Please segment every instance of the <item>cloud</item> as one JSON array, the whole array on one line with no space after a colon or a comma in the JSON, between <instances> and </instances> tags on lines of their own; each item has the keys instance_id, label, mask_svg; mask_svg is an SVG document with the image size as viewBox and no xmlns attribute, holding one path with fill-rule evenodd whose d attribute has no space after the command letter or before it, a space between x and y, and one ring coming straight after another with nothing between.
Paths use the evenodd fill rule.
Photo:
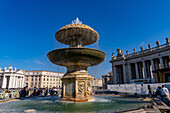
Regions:
<instances>
[{"instance_id":1,"label":"cloud","mask_svg":"<svg viewBox=\"0 0 170 113\"><path fill-rule=\"evenodd\" d=\"M10 56L3 56L6 58L10 58Z\"/></svg>"},{"instance_id":2,"label":"cloud","mask_svg":"<svg viewBox=\"0 0 170 113\"><path fill-rule=\"evenodd\" d=\"M27 60L25 60L25 63L29 63L29 61Z\"/></svg>"},{"instance_id":3,"label":"cloud","mask_svg":"<svg viewBox=\"0 0 170 113\"><path fill-rule=\"evenodd\" d=\"M44 65L44 63L42 63L42 62L38 60L34 60L35 63L37 64Z\"/></svg>"},{"instance_id":4,"label":"cloud","mask_svg":"<svg viewBox=\"0 0 170 113\"><path fill-rule=\"evenodd\" d=\"M140 46L145 46L145 42L144 41L140 43Z\"/></svg>"}]
</instances>

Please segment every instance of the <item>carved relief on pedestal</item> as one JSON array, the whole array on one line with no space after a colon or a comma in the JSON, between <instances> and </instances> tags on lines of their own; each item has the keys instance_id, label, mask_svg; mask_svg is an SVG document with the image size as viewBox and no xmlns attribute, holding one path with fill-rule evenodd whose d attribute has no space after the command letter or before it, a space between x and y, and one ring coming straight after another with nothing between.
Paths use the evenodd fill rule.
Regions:
<instances>
[{"instance_id":1,"label":"carved relief on pedestal","mask_svg":"<svg viewBox=\"0 0 170 113\"><path fill-rule=\"evenodd\" d=\"M84 82L83 81L79 81L77 85L78 91L78 95L84 95Z\"/></svg>"},{"instance_id":2,"label":"carved relief on pedestal","mask_svg":"<svg viewBox=\"0 0 170 113\"><path fill-rule=\"evenodd\" d=\"M92 81L87 81L87 95L90 95L92 91L91 82Z\"/></svg>"}]
</instances>

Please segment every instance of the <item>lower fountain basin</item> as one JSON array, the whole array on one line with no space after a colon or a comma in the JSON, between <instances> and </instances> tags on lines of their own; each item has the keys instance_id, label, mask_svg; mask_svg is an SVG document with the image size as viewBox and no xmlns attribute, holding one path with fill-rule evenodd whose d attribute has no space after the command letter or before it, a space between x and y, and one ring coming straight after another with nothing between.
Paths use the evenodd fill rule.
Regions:
<instances>
[{"instance_id":1,"label":"lower fountain basin","mask_svg":"<svg viewBox=\"0 0 170 113\"><path fill-rule=\"evenodd\" d=\"M93 66L99 64L105 59L106 55L105 53L101 51L96 49L87 48L81 47L83 48L72 47L71 48L67 48L57 49L52 51L47 54L48 57L51 62L57 65L63 66L67 67L75 65L80 66L84 66L88 67L89 66Z\"/></svg>"},{"instance_id":2,"label":"lower fountain basin","mask_svg":"<svg viewBox=\"0 0 170 113\"><path fill-rule=\"evenodd\" d=\"M94 97L95 100L91 102L77 103L61 102L59 97L40 97L29 99L22 100L9 102L0 104L0 112L23 112L27 110L33 110L37 112L38 113L58 112L96 112L94 113L101 112L116 112L133 109L140 108L143 106L151 105L151 101L143 101L136 98L128 97L130 98L125 97L121 97L103 96Z\"/></svg>"}]
</instances>

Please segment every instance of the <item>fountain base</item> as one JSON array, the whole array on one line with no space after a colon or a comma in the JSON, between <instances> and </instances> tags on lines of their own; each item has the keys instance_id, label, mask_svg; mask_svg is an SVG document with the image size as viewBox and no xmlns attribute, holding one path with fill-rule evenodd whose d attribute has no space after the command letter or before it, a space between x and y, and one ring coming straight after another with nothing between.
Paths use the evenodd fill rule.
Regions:
<instances>
[{"instance_id":1,"label":"fountain base","mask_svg":"<svg viewBox=\"0 0 170 113\"><path fill-rule=\"evenodd\" d=\"M62 97L61 101L65 101L80 102L86 102L93 99L92 94L92 78L88 72L84 70L83 71L81 70L82 71L77 71L69 73L66 73L62 79Z\"/></svg>"}]
</instances>

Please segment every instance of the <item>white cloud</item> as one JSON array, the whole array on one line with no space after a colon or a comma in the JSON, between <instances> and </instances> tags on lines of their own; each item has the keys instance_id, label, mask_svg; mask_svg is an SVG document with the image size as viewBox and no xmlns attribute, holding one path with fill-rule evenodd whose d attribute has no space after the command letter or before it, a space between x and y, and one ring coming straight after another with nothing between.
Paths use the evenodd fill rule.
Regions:
<instances>
[{"instance_id":1,"label":"white cloud","mask_svg":"<svg viewBox=\"0 0 170 113\"><path fill-rule=\"evenodd\" d=\"M44 63L42 63L42 62L38 60L34 60L35 63L37 64L44 65Z\"/></svg>"}]
</instances>

